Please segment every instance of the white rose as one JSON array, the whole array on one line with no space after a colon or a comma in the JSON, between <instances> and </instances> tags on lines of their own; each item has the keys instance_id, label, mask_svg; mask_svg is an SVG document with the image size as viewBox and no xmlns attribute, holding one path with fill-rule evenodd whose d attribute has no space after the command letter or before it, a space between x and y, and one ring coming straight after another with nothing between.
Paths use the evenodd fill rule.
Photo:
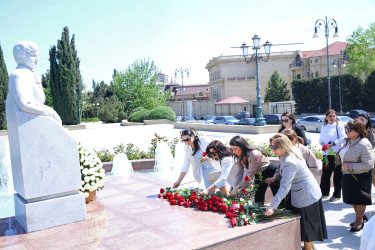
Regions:
<instances>
[{"instance_id":1,"label":"white rose","mask_svg":"<svg viewBox=\"0 0 375 250\"><path fill-rule=\"evenodd\" d=\"M90 171L86 168L85 167L82 171L83 176L84 175L87 175L89 172Z\"/></svg>"},{"instance_id":2,"label":"white rose","mask_svg":"<svg viewBox=\"0 0 375 250\"><path fill-rule=\"evenodd\" d=\"M85 183L82 179L81 184L82 186L86 184Z\"/></svg>"},{"instance_id":3,"label":"white rose","mask_svg":"<svg viewBox=\"0 0 375 250\"><path fill-rule=\"evenodd\" d=\"M93 176L95 175L91 176L91 180L94 181L95 181L95 176Z\"/></svg>"},{"instance_id":4,"label":"white rose","mask_svg":"<svg viewBox=\"0 0 375 250\"><path fill-rule=\"evenodd\" d=\"M90 176L85 176L84 179L85 182L88 183L89 183L90 179L91 180Z\"/></svg>"},{"instance_id":5,"label":"white rose","mask_svg":"<svg viewBox=\"0 0 375 250\"><path fill-rule=\"evenodd\" d=\"M84 187L87 191L90 187L90 184L88 183L86 183Z\"/></svg>"},{"instance_id":6,"label":"white rose","mask_svg":"<svg viewBox=\"0 0 375 250\"><path fill-rule=\"evenodd\" d=\"M89 184L91 184L91 186L95 186L95 183L93 181Z\"/></svg>"},{"instance_id":7,"label":"white rose","mask_svg":"<svg viewBox=\"0 0 375 250\"><path fill-rule=\"evenodd\" d=\"M88 198L89 197L89 193L87 192L85 192L85 198Z\"/></svg>"},{"instance_id":8,"label":"white rose","mask_svg":"<svg viewBox=\"0 0 375 250\"><path fill-rule=\"evenodd\" d=\"M83 166L81 164L80 169L83 170Z\"/></svg>"},{"instance_id":9,"label":"white rose","mask_svg":"<svg viewBox=\"0 0 375 250\"><path fill-rule=\"evenodd\" d=\"M86 190L83 188L79 190L82 192L84 192Z\"/></svg>"},{"instance_id":10,"label":"white rose","mask_svg":"<svg viewBox=\"0 0 375 250\"><path fill-rule=\"evenodd\" d=\"M97 183L101 180L99 178L95 178L95 180Z\"/></svg>"},{"instance_id":11,"label":"white rose","mask_svg":"<svg viewBox=\"0 0 375 250\"><path fill-rule=\"evenodd\" d=\"M95 187L93 186L89 188L90 193L91 192L95 190Z\"/></svg>"}]
</instances>

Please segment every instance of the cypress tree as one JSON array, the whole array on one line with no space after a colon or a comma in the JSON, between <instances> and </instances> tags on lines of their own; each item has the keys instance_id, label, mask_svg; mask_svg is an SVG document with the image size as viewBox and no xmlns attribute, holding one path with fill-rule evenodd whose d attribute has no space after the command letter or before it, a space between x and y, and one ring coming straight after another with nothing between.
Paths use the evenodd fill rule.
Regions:
<instances>
[{"instance_id":1,"label":"cypress tree","mask_svg":"<svg viewBox=\"0 0 375 250\"><path fill-rule=\"evenodd\" d=\"M82 84L79 68L79 60L75 48L74 35L70 42L69 31L68 27L64 27L62 34L61 40L58 40L57 47L53 46L50 50L50 81L51 93L53 101L53 105L56 111L60 116L64 124L78 124L78 105L77 86Z\"/></svg>"},{"instance_id":2,"label":"cypress tree","mask_svg":"<svg viewBox=\"0 0 375 250\"><path fill-rule=\"evenodd\" d=\"M268 86L266 89L265 102L273 102L286 101L290 100L290 97L288 88L287 84L280 75L278 71L276 69L273 74L271 76L269 81L268 82Z\"/></svg>"},{"instance_id":3,"label":"cypress tree","mask_svg":"<svg viewBox=\"0 0 375 250\"><path fill-rule=\"evenodd\" d=\"M8 85L9 77L5 63L1 46L1 43L0 46L0 129L6 129L6 123L5 106L5 102L7 97L8 89Z\"/></svg>"}]
</instances>

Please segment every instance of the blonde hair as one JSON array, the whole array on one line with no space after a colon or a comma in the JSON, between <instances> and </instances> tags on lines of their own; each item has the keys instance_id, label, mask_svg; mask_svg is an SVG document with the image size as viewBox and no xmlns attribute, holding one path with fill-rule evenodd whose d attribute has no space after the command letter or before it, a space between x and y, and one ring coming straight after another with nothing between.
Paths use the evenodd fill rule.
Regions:
<instances>
[{"instance_id":1,"label":"blonde hair","mask_svg":"<svg viewBox=\"0 0 375 250\"><path fill-rule=\"evenodd\" d=\"M302 138L299 136L297 134L294 130L284 130L283 133L284 134L288 137L290 141L294 141L292 140L297 139L297 142L301 144L304 144L304 142L303 138Z\"/></svg>"},{"instance_id":2,"label":"blonde hair","mask_svg":"<svg viewBox=\"0 0 375 250\"><path fill-rule=\"evenodd\" d=\"M298 159L303 159L303 157L301 151L292 145L292 144L288 137L284 134L279 133L270 138L270 142L272 145L272 142L280 148L284 149L286 153L295 155Z\"/></svg>"}]
</instances>

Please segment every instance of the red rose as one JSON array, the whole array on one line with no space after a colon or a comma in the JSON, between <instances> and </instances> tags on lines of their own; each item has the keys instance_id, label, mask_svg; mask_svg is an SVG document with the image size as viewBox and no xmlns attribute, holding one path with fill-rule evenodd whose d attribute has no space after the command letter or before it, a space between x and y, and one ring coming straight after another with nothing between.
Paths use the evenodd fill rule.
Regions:
<instances>
[{"instance_id":1,"label":"red rose","mask_svg":"<svg viewBox=\"0 0 375 250\"><path fill-rule=\"evenodd\" d=\"M228 209L226 205L224 203L221 207L221 210L226 213Z\"/></svg>"},{"instance_id":2,"label":"red rose","mask_svg":"<svg viewBox=\"0 0 375 250\"><path fill-rule=\"evenodd\" d=\"M237 219L234 217L232 217L231 220L232 227L235 227L237 223Z\"/></svg>"},{"instance_id":3,"label":"red rose","mask_svg":"<svg viewBox=\"0 0 375 250\"><path fill-rule=\"evenodd\" d=\"M247 190L246 189L242 189L242 191L245 195L247 192Z\"/></svg>"},{"instance_id":4,"label":"red rose","mask_svg":"<svg viewBox=\"0 0 375 250\"><path fill-rule=\"evenodd\" d=\"M167 194L164 194L163 197L163 199L167 199Z\"/></svg>"},{"instance_id":5,"label":"red rose","mask_svg":"<svg viewBox=\"0 0 375 250\"><path fill-rule=\"evenodd\" d=\"M160 190L160 194L163 194L165 191L162 187Z\"/></svg>"},{"instance_id":6,"label":"red rose","mask_svg":"<svg viewBox=\"0 0 375 250\"><path fill-rule=\"evenodd\" d=\"M203 152L203 157L206 157L207 153L205 152Z\"/></svg>"},{"instance_id":7,"label":"red rose","mask_svg":"<svg viewBox=\"0 0 375 250\"><path fill-rule=\"evenodd\" d=\"M206 207L205 206L203 210L205 211L208 211L208 208Z\"/></svg>"},{"instance_id":8,"label":"red rose","mask_svg":"<svg viewBox=\"0 0 375 250\"><path fill-rule=\"evenodd\" d=\"M197 195L197 191L193 191L192 194L193 195L197 196L195 195Z\"/></svg>"},{"instance_id":9,"label":"red rose","mask_svg":"<svg viewBox=\"0 0 375 250\"><path fill-rule=\"evenodd\" d=\"M328 169L328 165L324 165L324 169Z\"/></svg>"},{"instance_id":10,"label":"red rose","mask_svg":"<svg viewBox=\"0 0 375 250\"><path fill-rule=\"evenodd\" d=\"M248 215L253 216L253 213L251 213Z\"/></svg>"},{"instance_id":11,"label":"red rose","mask_svg":"<svg viewBox=\"0 0 375 250\"><path fill-rule=\"evenodd\" d=\"M157 195L159 196L157 197L162 198L162 195L160 194Z\"/></svg>"},{"instance_id":12,"label":"red rose","mask_svg":"<svg viewBox=\"0 0 375 250\"><path fill-rule=\"evenodd\" d=\"M223 203L223 199L221 197L220 199L219 197L218 202Z\"/></svg>"},{"instance_id":13,"label":"red rose","mask_svg":"<svg viewBox=\"0 0 375 250\"><path fill-rule=\"evenodd\" d=\"M211 196L211 200L214 202L217 202L218 201L218 197L217 196L213 196L212 198Z\"/></svg>"},{"instance_id":14,"label":"red rose","mask_svg":"<svg viewBox=\"0 0 375 250\"><path fill-rule=\"evenodd\" d=\"M245 220L244 223L245 226L249 223Z\"/></svg>"},{"instance_id":15,"label":"red rose","mask_svg":"<svg viewBox=\"0 0 375 250\"><path fill-rule=\"evenodd\" d=\"M212 209L213 212L217 212L218 210L218 209L215 205Z\"/></svg>"},{"instance_id":16,"label":"red rose","mask_svg":"<svg viewBox=\"0 0 375 250\"><path fill-rule=\"evenodd\" d=\"M236 201L232 201L232 204L236 204Z\"/></svg>"},{"instance_id":17,"label":"red rose","mask_svg":"<svg viewBox=\"0 0 375 250\"><path fill-rule=\"evenodd\" d=\"M327 151L328 149L328 144L326 144L322 147L322 151Z\"/></svg>"},{"instance_id":18,"label":"red rose","mask_svg":"<svg viewBox=\"0 0 375 250\"><path fill-rule=\"evenodd\" d=\"M249 176L245 176L245 181L250 181L250 177Z\"/></svg>"},{"instance_id":19,"label":"red rose","mask_svg":"<svg viewBox=\"0 0 375 250\"><path fill-rule=\"evenodd\" d=\"M185 205L184 204L183 200L182 202L179 202L180 207L181 206Z\"/></svg>"}]
</instances>

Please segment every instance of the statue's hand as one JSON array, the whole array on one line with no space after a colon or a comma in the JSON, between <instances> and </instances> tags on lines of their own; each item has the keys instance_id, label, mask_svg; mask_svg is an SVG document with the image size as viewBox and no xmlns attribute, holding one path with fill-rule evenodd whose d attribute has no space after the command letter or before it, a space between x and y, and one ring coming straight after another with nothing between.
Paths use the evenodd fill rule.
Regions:
<instances>
[{"instance_id":1,"label":"statue's hand","mask_svg":"<svg viewBox=\"0 0 375 250\"><path fill-rule=\"evenodd\" d=\"M62 125L62 121L60 117L55 110L50 107L47 106L47 110L46 111L47 115L52 117L53 118L61 125Z\"/></svg>"}]
</instances>

